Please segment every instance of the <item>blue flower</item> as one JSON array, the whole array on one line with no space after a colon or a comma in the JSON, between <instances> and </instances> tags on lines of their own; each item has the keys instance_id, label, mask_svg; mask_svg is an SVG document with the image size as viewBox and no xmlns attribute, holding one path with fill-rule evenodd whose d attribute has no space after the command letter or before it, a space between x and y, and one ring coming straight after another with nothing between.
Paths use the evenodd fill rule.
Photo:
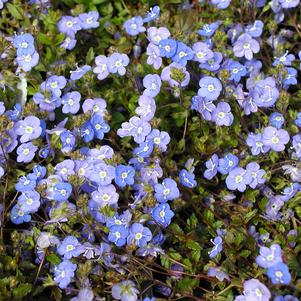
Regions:
<instances>
[{"instance_id":1,"label":"blue flower","mask_svg":"<svg viewBox=\"0 0 301 301\"><path fill-rule=\"evenodd\" d=\"M20 224L24 222L30 222L31 220L31 218L30 214L26 213L22 210L18 204L17 204L12 208L11 213L11 221L15 224Z\"/></svg>"},{"instance_id":2,"label":"blue flower","mask_svg":"<svg viewBox=\"0 0 301 301\"><path fill-rule=\"evenodd\" d=\"M146 23L154 20L158 18L160 14L160 7L156 5L157 6L151 7L149 13L148 11L145 17L144 16L143 22Z\"/></svg>"},{"instance_id":3,"label":"blue flower","mask_svg":"<svg viewBox=\"0 0 301 301\"><path fill-rule=\"evenodd\" d=\"M214 5L216 5L218 9L226 9L230 4L231 0L211 0L211 4Z\"/></svg>"},{"instance_id":4,"label":"blue flower","mask_svg":"<svg viewBox=\"0 0 301 301\"><path fill-rule=\"evenodd\" d=\"M206 24L201 28L203 29L198 30L197 33L202 36L209 37L211 37L219 26L220 24L220 22L215 22L210 24Z\"/></svg>"},{"instance_id":5,"label":"blue flower","mask_svg":"<svg viewBox=\"0 0 301 301\"><path fill-rule=\"evenodd\" d=\"M114 243L116 246L120 247L125 246L129 231L124 225L114 225L109 228L110 233L109 231L108 239L109 241Z\"/></svg>"},{"instance_id":6,"label":"blue flower","mask_svg":"<svg viewBox=\"0 0 301 301\"><path fill-rule=\"evenodd\" d=\"M174 56L176 54L177 50L177 41L176 41L172 39L162 39L159 43L160 56L163 57L170 58Z\"/></svg>"},{"instance_id":7,"label":"blue flower","mask_svg":"<svg viewBox=\"0 0 301 301\"><path fill-rule=\"evenodd\" d=\"M75 146L75 143L76 139L74 135L71 131L67 130L65 131L63 131L60 135L60 139L62 143L62 149L60 149L64 152L69 152L73 150Z\"/></svg>"},{"instance_id":8,"label":"blue flower","mask_svg":"<svg viewBox=\"0 0 301 301\"><path fill-rule=\"evenodd\" d=\"M282 126L284 122L284 116L281 114L277 112L275 112L270 115L269 120L270 125L278 129L282 128Z\"/></svg>"},{"instance_id":9,"label":"blue flower","mask_svg":"<svg viewBox=\"0 0 301 301\"><path fill-rule=\"evenodd\" d=\"M247 33L251 36L257 38L255 37L260 37L262 33L264 25L262 21L260 20L255 20L254 24L246 26L245 31Z\"/></svg>"},{"instance_id":10,"label":"blue flower","mask_svg":"<svg viewBox=\"0 0 301 301\"><path fill-rule=\"evenodd\" d=\"M182 66L186 66L188 60L192 60L194 56L194 53L190 47L181 42L178 42L177 45L177 50L174 56L172 56L172 60L175 62L176 62Z\"/></svg>"},{"instance_id":11,"label":"blue flower","mask_svg":"<svg viewBox=\"0 0 301 301\"><path fill-rule=\"evenodd\" d=\"M174 213L170 208L170 207L167 203L163 203L158 205L153 209L151 214L154 219L157 223L165 228L166 227L170 224L171 220L174 215Z\"/></svg>"},{"instance_id":12,"label":"blue flower","mask_svg":"<svg viewBox=\"0 0 301 301\"><path fill-rule=\"evenodd\" d=\"M287 50L284 54L279 57L276 57L275 61L273 62L273 66L278 66L276 65L283 64L285 66L291 66L292 62L295 60L295 56L293 54L289 54Z\"/></svg>"},{"instance_id":13,"label":"blue flower","mask_svg":"<svg viewBox=\"0 0 301 301\"><path fill-rule=\"evenodd\" d=\"M159 94L161 86L161 79L159 75L155 74L149 74L145 76L143 80L143 85L146 89L143 91L143 95L146 95L150 97L155 97Z\"/></svg>"},{"instance_id":14,"label":"blue flower","mask_svg":"<svg viewBox=\"0 0 301 301\"><path fill-rule=\"evenodd\" d=\"M197 183L195 179L195 175L191 172L187 171L186 169L182 169L179 174L179 178L182 185L189 188L193 188L196 187Z\"/></svg>"},{"instance_id":15,"label":"blue flower","mask_svg":"<svg viewBox=\"0 0 301 301\"><path fill-rule=\"evenodd\" d=\"M227 174L232 170L238 165L239 161L238 157L230 153L226 155L225 154L224 158L219 159L218 167L218 171L222 174Z\"/></svg>"},{"instance_id":16,"label":"blue flower","mask_svg":"<svg viewBox=\"0 0 301 301\"><path fill-rule=\"evenodd\" d=\"M117 300L126 301L137 301L139 292L136 288L134 282L130 280L123 280L122 282L114 284L112 288L112 297Z\"/></svg>"},{"instance_id":17,"label":"blue flower","mask_svg":"<svg viewBox=\"0 0 301 301\"><path fill-rule=\"evenodd\" d=\"M173 200L181 196L176 183L173 179L167 178L162 181L162 184L156 184L154 187L155 191L155 195L154 195L158 202L163 203L164 203L170 200Z\"/></svg>"},{"instance_id":18,"label":"blue flower","mask_svg":"<svg viewBox=\"0 0 301 301\"><path fill-rule=\"evenodd\" d=\"M256 258L256 262L260 267L264 268L268 268L273 266L278 263L282 262L282 252L281 248L278 244L274 244L269 248L262 246L260 248L260 256L259 254Z\"/></svg>"},{"instance_id":19,"label":"blue flower","mask_svg":"<svg viewBox=\"0 0 301 301\"><path fill-rule=\"evenodd\" d=\"M71 257L76 257L80 255L81 254L81 250L78 248L80 244L79 243L76 237L72 236L67 236L58 247L57 249L57 253L62 256L64 256L64 260L73 258Z\"/></svg>"},{"instance_id":20,"label":"blue flower","mask_svg":"<svg viewBox=\"0 0 301 301\"><path fill-rule=\"evenodd\" d=\"M239 62L233 61L229 64L228 69L230 72L230 80L233 80L238 83L241 79L241 77L246 75L247 73L246 67L242 65Z\"/></svg>"},{"instance_id":21,"label":"blue flower","mask_svg":"<svg viewBox=\"0 0 301 301\"><path fill-rule=\"evenodd\" d=\"M286 74L283 80L283 84L286 89L291 85L296 85L298 83L297 78L297 70L294 68L287 67L286 69L285 67L286 73Z\"/></svg>"},{"instance_id":22,"label":"blue flower","mask_svg":"<svg viewBox=\"0 0 301 301\"><path fill-rule=\"evenodd\" d=\"M205 163L207 169L206 169L204 173L204 177L209 180L210 180L217 174L219 158L218 157L216 154L213 154L211 158Z\"/></svg>"},{"instance_id":23,"label":"blue flower","mask_svg":"<svg viewBox=\"0 0 301 301\"><path fill-rule=\"evenodd\" d=\"M37 165L36 164L33 168L33 174L36 178L38 181L44 178L46 174L47 171L45 166Z\"/></svg>"},{"instance_id":24,"label":"blue flower","mask_svg":"<svg viewBox=\"0 0 301 301\"><path fill-rule=\"evenodd\" d=\"M198 91L198 95L208 100L215 100L219 97L220 93L222 90L222 85L219 79L209 76L204 76L199 82L200 89Z\"/></svg>"},{"instance_id":25,"label":"blue flower","mask_svg":"<svg viewBox=\"0 0 301 301\"><path fill-rule=\"evenodd\" d=\"M117 73L122 76L126 73L126 68L125 68L129 63L129 58L126 54L114 53L110 55L110 56L108 59L107 65L109 72L114 74Z\"/></svg>"},{"instance_id":26,"label":"blue flower","mask_svg":"<svg viewBox=\"0 0 301 301\"><path fill-rule=\"evenodd\" d=\"M203 68L209 71L217 71L220 67L220 63L222 62L223 56L220 52L214 52L213 55L214 56L206 61L208 62L202 63L198 66L201 68Z\"/></svg>"},{"instance_id":27,"label":"blue flower","mask_svg":"<svg viewBox=\"0 0 301 301\"><path fill-rule=\"evenodd\" d=\"M53 192L54 191L53 199L58 202L67 201L70 196L72 192L72 185L68 183L65 183L61 182L63 183L58 183L54 185L54 186Z\"/></svg>"},{"instance_id":28,"label":"blue flower","mask_svg":"<svg viewBox=\"0 0 301 301\"><path fill-rule=\"evenodd\" d=\"M141 16L137 16L132 18L131 19L126 21L123 26L125 30L129 35L134 36L138 35L141 32L145 32L146 30L144 26L143 25L143 20Z\"/></svg>"},{"instance_id":29,"label":"blue flower","mask_svg":"<svg viewBox=\"0 0 301 301\"><path fill-rule=\"evenodd\" d=\"M80 101L81 95L79 92L75 91L74 92L70 92L65 94L62 98L62 102L63 106L62 108L62 112L66 114L68 113L75 114L79 111L80 107Z\"/></svg>"},{"instance_id":30,"label":"blue flower","mask_svg":"<svg viewBox=\"0 0 301 301\"><path fill-rule=\"evenodd\" d=\"M68 260L64 260L57 266L55 266L54 272L55 278L54 276L54 280L59 286L59 287L63 289L66 288L71 281L71 278L74 277L75 274L74 273L77 267L77 265Z\"/></svg>"},{"instance_id":31,"label":"blue flower","mask_svg":"<svg viewBox=\"0 0 301 301\"><path fill-rule=\"evenodd\" d=\"M252 181L249 185L250 187L254 189L256 188L258 184L263 184L266 180L267 179L263 178L266 174L266 172L262 169L260 169L260 165L258 163L254 162L247 163L246 170L250 172L252 176Z\"/></svg>"},{"instance_id":32,"label":"blue flower","mask_svg":"<svg viewBox=\"0 0 301 301\"><path fill-rule=\"evenodd\" d=\"M301 112L298 112L296 119L295 118L294 122L298 127L301 127Z\"/></svg>"},{"instance_id":33,"label":"blue flower","mask_svg":"<svg viewBox=\"0 0 301 301\"><path fill-rule=\"evenodd\" d=\"M101 140L104 138L104 134L109 132L110 128L109 126L103 119L100 115L93 115L90 121L91 124L94 131L94 133L97 138Z\"/></svg>"},{"instance_id":34,"label":"blue flower","mask_svg":"<svg viewBox=\"0 0 301 301\"><path fill-rule=\"evenodd\" d=\"M78 20L81 28L83 29L87 29L96 28L99 26L98 18L99 20L99 13L96 11L91 11L87 13L83 13L78 16Z\"/></svg>"},{"instance_id":35,"label":"blue flower","mask_svg":"<svg viewBox=\"0 0 301 301\"><path fill-rule=\"evenodd\" d=\"M168 145L170 141L170 137L168 133L164 131L160 131L157 129L153 129L150 134L146 137L146 141L150 141L152 142L154 147L158 147L161 152L165 152L167 149L167 145Z\"/></svg>"},{"instance_id":36,"label":"blue flower","mask_svg":"<svg viewBox=\"0 0 301 301\"><path fill-rule=\"evenodd\" d=\"M82 136L85 143L87 143L93 140L94 138L94 131L92 125L90 121L86 121L83 125L81 129L81 136Z\"/></svg>"},{"instance_id":37,"label":"blue flower","mask_svg":"<svg viewBox=\"0 0 301 301\"><path fill-rule=\"evenodd\" d=\"M37 177L33 174L29 174L25 176L21 176L15 186L15 189L20 192L23 192L32 190L36 187L36 183Z\"/></svg>"},{"instance_id":38,"label":"blue flower","mask_svg":"<svg viewBox=\"0 0 301 301\"><path fill-rule=\"evenodd\" d=\"M209 253L209 257L212 258L216 257L222 250L222 245L223 241L221 237L219 236L218 236L214 238L215 239L210 241L212 242L214 246L210 252Z\"/></svg>"},{"instance_id":39,"label":"blue flower","mask_svg":"<svg viewBox=\"0 0 301 301\"><path fill-rule=\"evenodd\" d=\"M133 150L133 154L141 158L146 158L150 156L153 151L154 145L152 140L150 140L140 143L140 145Z\"/></svg>"},{"instance_id":40,"label":"blue flower","mask_svg":"<svg viewBox=\"0 0 301 301\"><path fill-rule=\"evenodd\" d=\"M135 170L133 167L129 166L122 165L118 165L115 170L115 180L116 184L120 187L124 187L127 185L133 185L134 183Z\"/></svg>"},{"instance_id":41,"label":"blue flower","mask_svg":"<svg viewBox=\"0 0 301 301\"><path fill-rule=\"evenodd\" d=\"M19 205L21 210L25 213L32 213L37 212L40 206L40 197L39 193L33 190L29 191L27 191L22 193L18 198L18 205Z\"/></svg>"},{"instance_id":42,"label":"blue flower","mask_svg":"<svg viewBox=\"0 0 301 301\"><path fill-rule=\"evenodd\" d=\"M137 246L139 247L143 247L146 246L147 242L151 240L152 238L152 234L150 230L146 227L139 223L133 223L130 228L129 230L129 234L127 238L127 244L130 245L133 243Z\"/></svg>"},{"instance_id":43,"label":"blue flower","mask_svg":"<svg viewBox=\"0 0 301 301\"><path fill-rule=\"evenodd\" d=\"M288 285L291 281L291 276L288 267L285 263L281 262L278 262L278 263L268 268L267 272L267 276L269 277L273 284L281 284Z\"/></svg>"},{"instance_id":44,"label":"blue flower","mask_svg":"<svg viewBox=\"0 0 301 301\"><path fill-rule=\"evenodd\" d=\"M236 168L230 170L229 173L229 174L226 179L226 184L228 189L232 190L236 190L237 189L238 191L243 192L246 190L246 186L250 184L251 183L253 179L251 174L252 173L247 170L246 170L241 167L234 167Z\"/></svg>"},{"instance_id":45,"label":"blue flower","mask_svg":"<svg viewBox=\"0 0 301 301\"><path fill-rule=\"evenodd\" d=\"M32 35L30 34L26 33L24 34L18 35L14 37L13 42L15 48L17 48L17 56L31 55L33 54L35 50L34 43L34 39Z\"/></svg>"},{"instance_id":46,"label":"blue flower","mask_svg":"<svg viewBox=\"0 0 301 301\"><path fill-rule=\"evenodd\" d=\"M91 66L87 65L85 65L81 67L77 67L77 69L73 71L70 71L70 79L75 81L76 80L77 80L83 77L87 72L91 70Z\"/></svg>"}]
</instances>

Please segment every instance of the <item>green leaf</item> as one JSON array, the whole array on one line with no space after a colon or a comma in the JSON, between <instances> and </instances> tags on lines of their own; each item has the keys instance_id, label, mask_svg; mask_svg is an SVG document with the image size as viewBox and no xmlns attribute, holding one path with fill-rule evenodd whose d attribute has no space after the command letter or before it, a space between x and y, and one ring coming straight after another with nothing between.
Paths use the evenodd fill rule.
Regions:
<instances>
[{"instance_id":1,"label":"green leaf","mask_svg":"<svg viewBox=\"0 0 301 301\"><path fill-rule=\"evenodd\" d=\"M52 253L46 256L47 261L55 265L58 265L61 261L60 259L56 254Z\"/></svg>"},{"instance_id":2,"label":"green leaf","mask_svg":"<svg viewBox=\"0 0 301 301\"><path fill-rule=\"evenodd\" d=\"M177 284L177 287L180 291L185 292L189 292L191 293L195 287L196 288L199 284L199 279L195 278L185 277L184 278L180 280Z\"/></svg>"},{"instance_id":3,"label":"green leaf","mask_svg":"<svg viewBox=\"0 0 301 301\"><path fill-rule=\"evenodd\" d=\"M27 295L27 294L31 292L32 288L32 284L28 283L22 283L17 287L13 289L13 296L17 299L21 299Z\"/></svg>"},{"instance_id":4,"label":"green leaf","mask_svg":"<svg viewBox=\"0 0 301 301\"><path fill-rule=\"evenodd\" d=\"M14 18L18 20L22 20L24 15L23 14L22 9L19 7L10 3L6 3L6 6L9 12Z\"/></svg>"},{"instance_id":5,"label":"green leaf","mask_svg":"<svg viewBox=\"0 0 301 301\"><path fill-rule=\"evenodd\" d=\"M87 64L91 64L93 62L95 55L93 47L90 47L86 56L86 62Z\"/></svg>"}]
</instances>

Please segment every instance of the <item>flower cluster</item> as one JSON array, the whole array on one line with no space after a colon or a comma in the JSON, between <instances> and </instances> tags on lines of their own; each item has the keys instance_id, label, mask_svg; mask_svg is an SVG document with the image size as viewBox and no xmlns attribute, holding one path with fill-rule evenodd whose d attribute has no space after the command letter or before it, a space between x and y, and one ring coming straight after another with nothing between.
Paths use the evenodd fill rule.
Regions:
<instances>
[{"instance_id":1,"label":"flower cluster","mask_svg":"<svg viewBox=\"0 0 301 301\"><path fill-rule=\"evenodd\" d=\"M18 65L22 70L26 72L30 71L33 67L37 65L39 61L39 55L36 50L34 44L34 39L32 35L27 33L23 33L25 34L16 35L13 40L13 44L17 51L17 54L16 61Z\"/></svg>"}]
</instances>

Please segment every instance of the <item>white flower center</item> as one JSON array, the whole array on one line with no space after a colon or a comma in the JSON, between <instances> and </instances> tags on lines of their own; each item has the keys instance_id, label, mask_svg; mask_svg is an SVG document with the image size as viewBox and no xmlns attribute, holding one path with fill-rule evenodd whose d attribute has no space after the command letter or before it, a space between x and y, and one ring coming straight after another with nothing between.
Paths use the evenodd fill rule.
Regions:
<instances>
[{"instance_id":1,"label":"white flower center","mask_svg":"<svg viewBox=\"0 0 301 301\"><path fill-rule=\"evenodd\" d=\"M207 88L209 92L212 92L214 89L214 85L210 84L209 84Z\"/></svg>"},{"instance_id":2,"label":"white flower center","mask_svg":"<svg viewBox=\"0 0 301 301\"><path fill-rule=\"evenodd\" d=\"M29 126L28 125L25 129L26 133L31 134L33 131L33 127Z\"/></svg>"},{"instance_id":3,"label":"white flower center","mask_svg":"<svg viewBox=\"0 0 301 301\"><path fill-rule=\"evenodd\" d=\"M106 177L107 174L106 171L101 171L99 174L100 178L102 178L102 179Z\"/></svg>"}]
</instances>

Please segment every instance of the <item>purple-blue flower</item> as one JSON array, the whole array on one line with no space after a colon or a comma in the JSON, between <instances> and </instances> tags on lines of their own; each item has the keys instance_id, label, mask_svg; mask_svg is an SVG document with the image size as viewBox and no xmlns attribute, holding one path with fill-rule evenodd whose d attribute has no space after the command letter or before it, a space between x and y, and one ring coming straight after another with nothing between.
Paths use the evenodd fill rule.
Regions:
<instances>
[{"instance_id":1,"label":"purple-blue flower","mask_svg":"<svg viewBox=\"0 0 301 301\"><path fill-rule=\"evenodd\" d=\"M80 105L80 100L81 96L79 92L75 91L73 92L69 92L62 96L62 102L63 106L62 108L62 112L66 114L68 113L75 114L79 111Z\"/></svg>"},{"instance_id":2,"label":"purple-blue flower","mask_svg":"<svg viewBox=\"0 0 301 301\"><path fill-rule=\"evenodd\" d=\"M21 34L14 37L13 42L15 48L17 48L17 55L18 57L22 56L31 55L33 54L35 50L34 43L34 39L32 35L27 33L23 34Z\"/></svg>"},{"instance_id":3,"label":"purple-blue flower","mask_svg":"<svg viewBox=\"0 0 301 301\"><path fill-rule=\"evenodd\" d=\"M141 32L145 32L146 30L146 29L143 25L143 20L141 16L136 16L126 21L123 25L123 26L125 30L129 35L134 36L138 35Z\"/></svg>"},{"instance_id":4,"label":"purple-blue flower","mask_svg":"<svg viewBox=\"0 0 301 301\"><path fill-rule=\"evenodd\" d=\"M57 253L62 256L63 256L65 260L67 259L71 259L72 257L76 257L80 255L81 253L78 247L80 245L77 238L73 236L67 236L61 243L58 247L57 249Z\"/></svg>"},{"instance_id":5,"label":"purple-blue flower","mask_svg":"<svg viewBox=\"0 0 301 301\"><path fill-rule=\"evenodd\" d=\"M260 248L260 256L259 254L256 258L256 262L260 267L264 268L268 268L280 262L282 262L282 252L281 247L277 244L272 244L270 248L262 246Z\"/></svg>"},{"instance_id":6,"label":"purple-blue flower","mask_svg":"<svg viewBox=\"0 0 301 301\"><path fill-rule=\"evenodd\" d=\"M247 170L246 170L241 167L235 167L234 169L230 170L228 175L226 179L226 184L228 189L232 190L236 190L236 189L241 192L243 192L246 190L246 186L250 184L252 181L253 180L252 177L251 173Z\"/></svg>"},{"instance_id":7,"label":"purple-blue flower","mask_svg":"<svg viewBox=\"0 0 301 301\"><path fill-rule=\"evenodd\" d=\"M155 100L151 97L146 95L141 95L138 100L138 102L139 106L135 109L135 113L141 116L140 117L140 118L146 121L150 121L154 116L156 108Z\"/></svg>"},{"instance_id":8,"label":"purple-blue flower","mask_svg":"<svg viewBox=\"0 0 301 301\"><path fill-rule=\"evenodd\" d=\"M161 79L159 75L155 74L149 74L145 76L143 80L143 86L145 87L145 91L144 89L143 94L153 98L157 96L159 94L161 86Z\"/></svg>"},{"instance_id":9,"label":"purple-blue flower","mask_svg":"<svg viewBox=\"0 0 301 301\"><path fill-rule=\"evenodd\" d=\"M237 57L244 57L248 60L252 59L254 53L258 53L260 49L260 47L259 43L248 34L246 33L245 33L240 36L234 44L233 49L234 55Z\"/></svg>"},{"instance_id":10,"label":"purple-blue flower","mask_svg":"<svg viewBox=\"0 0 301 301\"><path fill-rule=\"evenodd\" d=\"M157 129L153 129L150 134L146 137L146 141L150 141L152 142L154 147L157 146L160 150L161 152L165 152L167 149L167 145L168 145L170 141L170 137L168 133L164 131L160 131Z\"/></svg>"},{"instance_id":11,"label":"purple-blue flower","mask_svg":"<svg viewBox=\"0 0 301 301\"><path fill-rule=\"evenodd\" d=\"M95 28L99 27L99 23L98 21L99 17L99 13L96 11L89 11L91 12L80 14L77 19L77 20L79 24L82 29L88 29Z\"/></svg>"},{"instance_id":12,"label":"purple-blue flower","mask_svg":"<svg viewBox=\"0 0 301 301\"><path fill-rule=\"evenodd\" d=\"M101 207L105 207L107 205L116 205L118 201L119 196L114 185L110 184L106 186L98 186L98 189L92 192L91 196L94 201L100 204Z\"/></svg>"},{"instance_id":13,"label":"purple-blue flower","mask_svg":"<svg viewBox=\"0 0 301 301\"><path fill-rule=\"evenodd\" d=\"M53 199L58 202L67 201L70 196L72 192L72 186L71 184L62 182L63 183L58 183L54 185L53 192L54 192Z\"/></svg>"},{"instance_id":14,"label":"purple-blue flower","mask_svg":"<svg viewBox=\"0 0 301 301\"><path fill-rule=\"evenodd\" d=\"M139 118L136 116L134 116L127 122L122 123L121 128L117 129L117 133L120 137L131 136L133 137L135 142L138 143L144 142L145 138L151 131L151 127L149 123L144 120Z\"/></svg>"},{"instance_id":15,"label":"purple-blue flower","mask_svg":"<svg viewBox=\"0 0 301 301\"><path fill-rule=\"evenodd\" d=\"M149 242L152 238L152 234L150 230L146 227L139 223L133 223L130 228L129 230L129 234L127 238L127 244L129 245L134 244L139 247L143 247L146 246L147 242Z\"/></svg>"},{"instance_id":16,"label":"purple-blue flower","mask_svg":"<svg viewBox=\"0 0 301 301\"><path fill-rule=\"evenodd\" d=\"M177 50L177 41L176 41L173 39L161 39L159 43L160 56L163 57L170 58L172 57L176 54Z\"/></svg>"},{"instance_id":17,"label":"purple-blue flower","mask_svg":"<svg viewBox=\"0 0 301 301\"><path fill-rule=\"evenodd\" d=\"M230 5L231 1L232 0L212 0L210 1L212 5L216 5L218 9L225 9Z\"/></svg>"},{"instance_id":18,"label":"purple-blue flower","mask_svg":"<svg viewBox=\"0 0 301 301\"><path fill-rule=\"evenodd\" d=\"M156 184L154 187L155 193L154 195L158 202L163 203L164 203L170 200L173 200L179 197L180 195L179 188L178 190L177 184L173 179L169 178L165 178L162 182L162 184Z\"/></svg>"},{"instance_id":19,"label":"purple-blue flower","mask_svg":"<svg viewBox=\"0 0 301 301\"><path fill-rule=\"evenodd\" d=\"M139 292L136 288L134 282L130 280L123 280L122 282L114 284L112 288L112 297L117 300L126 301L137 301Z\"/></svg>"},{"instance_id":20,"label":"purple-blue flower","mask_svg":"<svg viewBox=\"0 0 301 301\"><path fill-rule=\"evenodd\" d=\"M170 208L170 206L166 203L161 203L163 204L159 204L152 210L151 214L154 220L160 225L165 228L166 227L170 224L171 220L174 215L174 213Z\"/></svg>"},{"instance_id":21,"label":"purple-blue flower","mask_svg":"<svg viewBox=\"0 0 301 301\"><path fill-rule=\"evenodd\" d=\"M58 30L62 33L64 33L69 36L73 36L75 33L81 29L81 26L78 18L77 17L67 16L62 16L61 20L57 23Z\"/></svg>"},{"instance_id":22,"label":"purple-blue flower","mask_svg":"<svg viewBox=\"0 0 301 301\"><path fill-rule=\"evenodd\" d=\"M129 63L129 58L126 54L114 53L110 55L108 59L107 65L109 72L114 74L117 73L122 76L126 73L126 69L125 68Z\"/></svg>"},{"instance_id":23,"label":"purple-blue flower","mask_svg":"<svg viewBox=\"0 0 301 301\"><path fill-rule=\"evenodd\" d=\"M109 132L110 128L109 126L100 115L94 114L96 115L93 115L90 121L92 127L95 135L98 139L102 140L104 138L104 134Z\"/></svg>"},{"instance_id":24,"label":"purple-blue flower","mask_svg":"<svg viewBox=\"0 0 301 301\"><path fill-rule=\"evenodd\" d=\"M93 70L93 72L97 74L97 78L100 80L102 80L106 78L109 74L108 67L108 59L106 56L102 55L98 55L95 59L95 62L96 66Z\"/></svg>"},{"instance_id":25,"label":"purple-blue flower","mask_svg":"<svg viewBox=\"0 0 301 301\"><path fill-rule=\"evenodd\" d=\"M282 128L282 126L284 122L284 116L281 114L277 112L275 112L271 114L269 118L269 124L274 127L278 129Z\"/></svg>"},{"instance_id":26,"label":"purple-blue flower","mask_svg":"<svg viewBox=\"0 0 301 301\"><path fill-rule=\"evenodd\" d=\"M122 165L118 165L115 169L115 180L116 184L120 187L124 187L127 185L133 185L134 183L135 170L133 167L129 166Z\"/></svg>"},{"instance_id":27,"label":"purple-blue flower","mask_svg":"<svg viewBox=\"0 0 301 301\"><path fill-rule=\"evenodd\" d=\"M160 56L160 50L158 46L152 43L148 43L150 44L147 46L146 53L148 57L147 60L147 64L151 65L153 66L155 70L157 70L161 67L162 63L162 59Z\"/></svg>"},{"instance_id":28,"label":"purple-blue flower","mask_svg":"<svg viewBox=\"0 0 301 301\"><path fill-rule=\"evenodd\" d=\"M29 143L24 143L20 145L17 149L17 162L22 162L27 163L31 162L35 155L35 151L36 152L38 148L31 142L27 142Z\"/></svg>"},{"instance_id":29,"label":"purple-blue flower","mask_svg":"<svg viewBox=\"0 0 301 301\"><path fill-rule=\"evenodd\" d=\"M63 260L59 265L55 266L54 273L54 280L58 285L59 287L63 289L67 287L71 281L72 278L74 277L75 273L74 273L77 267L77 265L68 260Z\"/></svg>"},{"instance_id":30,"label":"purple-blue flower","mask_svg":"<svg viewBox=\"0 0 301 301\"><path fill-rule=\"evenodd\" d=\"M274 265L268 268L267 271L267 275L270 279L273 284L281 284L288 285L291 281L291 276L288 267L285 263L281 262L279 262Z\"/></svg>"},{"instance_id":31,"label":"purple-blue flower","mask_svg":"<svg viewBox=\"0 0 301 301\"><path fill-rule=\"evenodd\" d=\"M226 126L230 126L233 122L234 117L232 113L231 112L231 108L229 104L225 102L222 102L218 103L216 108L212 113L212 121L215 121L216 125L221 126L225 125Z\"/></svg>"},{"instance_id":32,"label":"purple-blue flower","mask_svg":"<svg viewBox=\"0 0 301 301\"><path fill-rule=\"evenodd\" d=\"M271 126L267 126L269 127L264 128L262 136L262 141L264 145L269 147L274 151L279 152L284 150L285 148L285 144L289 143L290 137L287 131L282 129L278 129Z\"/></svg>"},{"instance_id":33,"label":"purple-blue flower","mask_svg":"<svg viewBox=\"0 0 301 301\"><path fill-rule=\"evenodd\" d=\"M156 5L155 6L150 8L149 13L148 11L145 17L144 16L143 22L146 23L154 20L158 18L160 13L160 7Z\"/></svg>"},{"instance_id":34,"label":"purple-blue flower","mask_svg":"<svg viewBox=\"0 0 301 301\"><path fill-rule=\"evenodd\" d=\"M206 160L205 166L206 164L206 169L204 173L204 177L209 180L211 180L217 173L218 168L219 160L218 156L215 154L213 154L211 158L207 161Z\"/></svg>"},{"instance_id":35,"label":"purple-blue flower","mask_svg":"<svg viewBox=\"0 0 301 301\"><path fill-rule=\"evenodd\" d=\"M158 45L160 41L165 39L169 38L170 34L169 30L167 28L163 27L158 28L154 27L151 27L147 29L147 35L148 39L152 44L157 45Z\"/></svg>"},{"instance_id":36,"label":"purple-blue flower","mask_svg":"<svg viewBox=\"0 0 301 301\"><path fill-rule=\"evenodd\" d=\"M21 210L25 213L32 213L37 212L40 206L40 197L39 193L33 190L31 191L27 191L22 193L18 198L18 204Z\"/></svg>"},{"instance_id":37,"label":"purple-blue flower","mask_svg":"<svg viewBox=\"0 0 301 301\"><path fill-rule=\"evenodd\" d=\"M24 222L29 222L31 221L31 217L29 213L25 213L20 207L17 203L12 209L11 212L11 220L13 223L18 225Z\"/></svg>"},{"instance_id":38,"label":"purple-blue flower","mask_svg":"<svg viewBox=\"0 0 301 301\"><path fill-rule=\"evenodd\" d=\"M204 76L199 82L200 89L198 91L198 95L208 100L215 100L219 97L220 93L222 90L222 85L219 79L209 76Z\"/></svg>"},{"instance_id":39,"label":"purple-blue flower","mask_svg":"<svg viewBox=\"0 0 301 301\"><path fill-rule=\"evenodd\" d=\"M270 147L268 146L263 144L263 138L261 133L255 134L254 133L250 133L247 138L246 141L247 145L251 148L251 154L255 156L261 153L265 153L269 151L270 149Z\"/></svg>"},{"instance_id":40,"label":"purple-blue flower","mask_svg":"<svg viewBox=\"0 0 301 301\"><path fill-rule=\"evenodd\" d=\"M193 188L197 186L197 182L196 182L194 173L192 172L187 171L186 169L182 169L179 174L179 178L182 185L189 188Z\"/></svg>"},{"instance_id":41,"label":"purple-blue flower","mask_svg":"<svg viewBox=\"0 0 301 301\"><path fill-rule=\"evenodd\" d=\"M181 65L182 66L186 66L188 60L192 60L194 56L194 53L192 49L183 43L182 42L178 42L177 44L177 48L176 52L172 58L173 62L175 62Z\"/></svg>"},{"instance_id":42,"label":"purple-blue flower","mask_svg":"<svg viewBox=\"0 0 301 301\"><path fill-rule=\"evenodd\" d=\"M210 252L209 253L209 257L212 258L216 257L222 250L222 245L223 241L221 237L219 236L218 236L214 238L215 239L210 241L212 242L214 246Z\"/></svg>"},{"instance_id":43,"label":"purple-blue flower","mask_svg":"<svg viewBox=\"0 0 301 301\"><path fill-rule=\"evenodd\" d=\"M263 178L266 173L263 169L260 169L260 165L258 163L254 162L247 163L246 170L250 172L252 176L252 181L249 185L250 187L254 189L256 188L258 184L262 184L265 183L266 179L264 178Z\"/></svg>"}]
</instances>

